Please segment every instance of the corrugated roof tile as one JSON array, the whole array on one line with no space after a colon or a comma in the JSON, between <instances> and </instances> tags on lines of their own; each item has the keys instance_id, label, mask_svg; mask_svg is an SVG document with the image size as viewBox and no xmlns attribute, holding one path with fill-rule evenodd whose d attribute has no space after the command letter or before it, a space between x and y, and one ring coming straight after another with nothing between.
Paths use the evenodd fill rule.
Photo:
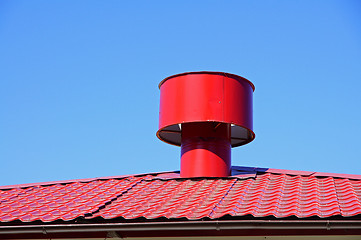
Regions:
<instances>
[{"instance_id":1,"label":"corrugated roof tile","mask_svg":"<svg viewBox=\"0 0 361 240\"><path fill-rule=\"evenodd\" d=\"M250 215L256 218L271 216L282 218L293 216L300 218L315 217L326 218L339 215L345 217L353 217L361 214L361 177L356 175L351 176L339 174L335 177L330 174L323 175L318 173L294 171L280 170L273 171L268 169L239 167L235 171L236 177L220 178L202 178L188 179L180 178L178 172L94 179L37 184L27 184L12 188L8 186L0 187L0 222L8 222L18 220L25 222L32 222L38 220L45 222L52 222L58 220L71 221L80 217L93 221L100 217L104 219L112 219L120 217L127 219L134 219L138 218L155 219L164 217L170 219L184 218L191 219L198 219L207 218L216 219L227 215L240 217ZM253 175L246 178L238 178L239 175Z\"/></svg>"}]
</instances>

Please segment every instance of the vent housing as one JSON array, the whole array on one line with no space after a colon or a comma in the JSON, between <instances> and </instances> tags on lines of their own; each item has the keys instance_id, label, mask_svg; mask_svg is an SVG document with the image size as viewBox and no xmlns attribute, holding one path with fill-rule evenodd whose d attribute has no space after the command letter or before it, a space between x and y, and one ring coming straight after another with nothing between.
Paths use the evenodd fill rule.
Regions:
<instances>
[{"instance_id":1,"label":"vent housing","mask_svg":"<svg viewBox=\"0 0 361 240\"><path fill-rule=\"evenodd\" d=\"M213 72L204 71L200 72L190 72L174 75L166 78L159 83L160 94L159 130L157 132L158 138L164 142L178 146L181 146L181 177L225 177L230 175L231 167L231 147L237 147L248 143L254 140L255 136L253 129L252 99L255 88L253 84L248 80L242 77L232 74L221 72Z\"/></svg>"}]
</instances>

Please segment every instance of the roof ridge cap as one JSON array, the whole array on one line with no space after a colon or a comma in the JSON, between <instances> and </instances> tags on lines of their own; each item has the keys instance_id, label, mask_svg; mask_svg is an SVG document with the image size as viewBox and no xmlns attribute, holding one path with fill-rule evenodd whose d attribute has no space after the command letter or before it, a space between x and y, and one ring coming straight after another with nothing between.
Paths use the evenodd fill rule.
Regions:
<instances>
[{"instance_id":1,"label":"roof ridge cap","mask_svg":"<svg viewBox=\"0 0 361 240\"><path fill-rule=\"evenodd\" d=\"M122 179L132 177L140 177L150 175L156 175L166 173L173 173L178 171L165 171L163 172L151 173L131 174L125 175L109 176L105 177L85 178L81 179L61 180L42 182L28 183L20 184L8 185L0 186L0 190L12 189L17 188L25 188L37 186L44 186L60 184L65 184L79 182L89 182L99 180L120 179Z\"/></svg>"},{"instance_id":2,"label":"roof ridge cap","mask_svg":"<svg viewBox=\"0 0 361 240\"><path fill-rule=\"evenodd\" d=\"M361 180L361 175L355 174L332 173L323 172L309 171L296 170L276 169L271 169L271 168L263 172L270 173L280 174L293 175L307 176L322 177L328 177L339 178L350 179Z\"/></svg>"}]
</instances>

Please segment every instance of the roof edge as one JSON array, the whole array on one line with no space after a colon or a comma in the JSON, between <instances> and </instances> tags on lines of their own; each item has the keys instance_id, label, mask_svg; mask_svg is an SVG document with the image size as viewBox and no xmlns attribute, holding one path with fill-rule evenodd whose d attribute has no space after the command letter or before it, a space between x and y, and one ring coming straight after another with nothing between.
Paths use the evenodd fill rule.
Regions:
<instances>
[{"instance_id":1,"label":"roof edge","mask_svg":"<svg viewBox=\"0 0 361 240\"><path fill-rule=\"evenodd\" d=\"M82 179L62 180L54 181L42 182L28 183L22 184L8 185L0 186L0 190L7 189L20 188L24 188L38 186L44 186L58 184L64 184L78 182L89 182L99 180L120 179L122 179L132 177L140 177L150 175L155 175L171 173L180 172L178 171L164 171L166 172L148 173L134 174L124 175L112 176L104 177L86 178Z\"/></svg>"},{"instance_id":2,"label":"roof edge","mask_svg":"<svg viewBox=\"0 0 361 240\"><path fill-rule=\"evenodd\" d=\"M150 222L128 223L112 223L90 224L53 224L31 225L22 226L16 225L4 226L0 226L0 234L8 234L47 233L80 232L98 232L121 231L171 231L206 230L218 230L253 229L314 229L332 230L339 229L352 229L361 230L361 220L291 220L287 221L283 220L234 220L222 221L217 220L213 221L196 221L174 222Z\"/></svg>"},{"instance_id":3,"label":"roof edge","mask_svg":"<svg viewBox=\"0 0 361 240\"><path fill-rule=\"evenodd\" d=\"M301 171L297 170L275 169L270 168L250 167L236 166L232 166L232 176L226 178L234 178L243 179L252 178L259 174L266 173L281 174L297 176L297 175L302 176L326 177L345 178L343 179L361 180L361 175L353 174L328 173L324 172ZM180 177L179 174L180 171L163 171L165 172L142 173L138 174L120 175L116 176L100 177L80 179L64 180L44 182L28 183L22 184L8 185L0 186L0 190L4 190L18 188L24 188L38 186L45 186L59 184L63 184L79 182L89 182L98 180L121 179L132 177L141 177L149 175L152 176L157 176L153 179L167 180L176 179L186 179Z\"/></svg>"},{"instance_id":4,"label":"roof edge","mask_svg":"<svg viewBox=\"0 0 361 240\"><path fill-rule=\"evenodd\" d=\"M276 169L270 168L250 167L236 166L232 166L233 176L238 174L237 173L267 173L280 174L291 175L298 176L296 175L303 176L325 177L330 177L341 178L350 179L361 180L361 175L353 174L330 173L323 172L307 171L296 170Z\"/></svg>"}]
</instances>

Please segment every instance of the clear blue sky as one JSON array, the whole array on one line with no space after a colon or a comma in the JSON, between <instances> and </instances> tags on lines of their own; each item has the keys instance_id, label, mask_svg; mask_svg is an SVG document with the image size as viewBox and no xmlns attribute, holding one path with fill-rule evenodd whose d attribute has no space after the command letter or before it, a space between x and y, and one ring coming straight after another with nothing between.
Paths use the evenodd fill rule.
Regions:
<instances>
[{"instance_id":1,"label":"clear blue sky","mask_svg":"<svg viewBox=\"0 0 361 240\"><path fill-rule=\"evenodd\" d=\"M0 4L0 158L1 164L0 185L166 171L179 169L180 148L161 142L155 135L158 124L159 96L158 83L167 76L183 72L204 70L230 72L247 78L255 84L254 103L254 130L257 138L250 144L232 150L232 165L357 174L361 173L361 1L131 1L12 1L2 0Z\"/></svg>"}]
</instances>

